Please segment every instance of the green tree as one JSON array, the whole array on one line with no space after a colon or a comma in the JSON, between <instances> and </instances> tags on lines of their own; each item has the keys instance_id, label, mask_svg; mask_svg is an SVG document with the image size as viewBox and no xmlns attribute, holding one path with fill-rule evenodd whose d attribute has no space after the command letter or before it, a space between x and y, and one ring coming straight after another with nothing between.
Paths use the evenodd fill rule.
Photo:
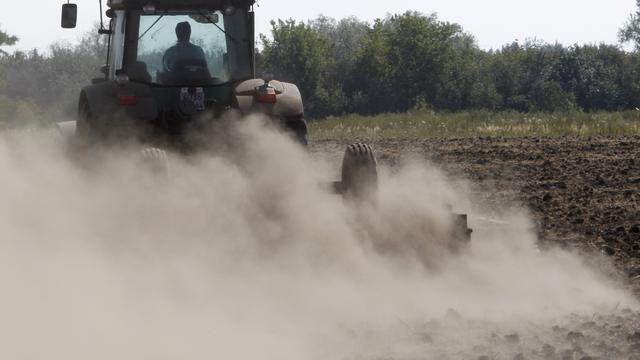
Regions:
<instances>
[{"instance_id":1,"label":"green tree","mask_svg":"<svg viewBox=\"0 0 640 360\"><path fill-rule=\"evenodd\" d=\"M560 84L554 81L541 80L535 83L529 93L530 110L547 112L566 111L575 109L576 107L575 99L572 94L565 91Z\"/></svg>"},{"instance_id":2,"label":"green tree","mask_svg":"<svg viewBox=\"0 0 640 360\"><path fill-rule=\"evenodd\" d=\"M624 43L633 43L637 49L640 49L640 0L636 0L636 4L637 8L636 12L630 15L627 21L619 31L619 40Z\"/></svg>"},{"instance_id":3,"label":"green tree","mask_svg":"<svg viewBox=\"0 0 640 360\"><path fill-rule=\"evenodd\" d=\"M565 90L562 84L562 79L557 76L558 67L565 53L564 48L558 44L551 45L533 41L528 41L523 44L515 42L505 46L499 51L489 53L483 71L492 79L496 90L501 99L499 109L508 109L520 111L546 110L551 107L571 101L571 97L564 97ZM544 89L550 90L549 96L558 96L558 99L545 98ZM559 90L556 86L560 86Z\"/></svg>"},{"instance_id":4,"label":"green tree","mask_svg":"<svg viewBox=\"0 0 640 360\"><path fill-rule=\"evenodd\" d=\"M1 30L0 31L0 46L11 46L15 44L18 40L17 36L12 36ZM4 68L0 66L0 93L3 93L6 86L6 73ZM0 48L0 56L8 54Z\"/></svg>"},{"instance_id":5,"label":"green tree","mask_svg":"<svg viewBox=\"0 0 640 360\"><path fill-rule=\"evenodd\" d=\"M354 17L345 18L338 21L332 18L320 15L318 18L309 22L309 26L319 34L330 42L334 50L332 66L328 70L326 77L327 81L334 89L334 114L346 113L354 111L353 101L348 98L345 94L344 88L354 70L353 56L361 46L363 39L369 30L369 24Z\"/></svg>"},{"instance_id":6,"label":"green tree","mask_svg":"<svg viewBox=\"0 0 640 360\"><path fill-rule=\"evenodd\" d=\"M633 109L640 108L640 54L636 53L631 54L627 53L623 58L620 71L620 85L621 91L619 95L622 106L621 107L625 109Z\"/></svg>"},{"instance_id":7,"label":"green tree","mask_svg":"<svg viewBox=\"0 0 640 360\"><path fill-rule=\"evenodd\" d=\"M436 108L456 111L460 109L475 108L496 108L498 101L495 88L486 76L482 77L481 66L487 55L478 48L474 36L460 32L452 37L450 41L452 46L453 52L444 65L440 83L433 103Z\"/></svg>"},{"instance_id":8,"label":"green tree","mask_svg":"<svg viewBox=\"0 0 640 360\"><path fill-rule=\"evenodd\" d=\"M334 57L337 62L341 62L349 59L359 48L364 37L369 29L369 24L360 20L355 17L348 17L338 21L332 18L320 15L317 19L310 21L309 26L332 43L335 51Z\"/></svg>"},{"instance_id":9,"label":"green tree","mask_svg":"<svg viewBox=\"0 0 640 360\"><path fill-rule=\"evenodd\" d=\"M433 106L437 108L447 108L459 106L465 96L458 94L460 84L467 85L467 81L460 75L465 64L461 62L456 63L456 57L469 53L467 48L475 46L472 37L466 37L459 25L439 21L435 15L428 16L415 12L408 12L402 15L391 16L384 20L378 20L368 32L362 42L361 48L355 53L352 80L348 90L354 102L359 103L358 111L364 113L407 111L419 105ZM459 100L451 101L444 93L456 93Z\"/></svg>"},{"instance_id":10,"label":"green tree","mask_svg":"<svg viewBox=\"0 0 640 360\"><path fill-rule=\"evenodd\" d=\"M350 98L351 110L365 114L372 114L393 111L394 104L393 89L393 65L390 61L389 33L383 21L377 20L362 41L362 45L354 55L353 60L353 71L345 80L346 90Z\"/></svg>"},{"instance_id":11,"label":"green tree","mask_svg":"<svg viewBox=\"0 0 640 360\"><path fill-rule=\"evenodd\" d=\"M272 38L261 35L263 50L260 56L261 65L264 69L273 71L277 77L297 84L305 101L305 112L312 117L325 116L339 111L340 107L341 91L337 85L330 83L327 75L331 70L335 63L333 44L307 24L293 20L272 21Z\"/></svg>"},{"instance_id":12,"label":"green tree","mask_svg":"<svg viewBox=\"0 0 640 360\"><path fill-rule=\"evenodd\" d=\"M10 35L5 32L1 30L0 31L0 46L11 46L13 45L19 40L18 37ZM0 50L0 54L7 54L1 48Z\"/></svg>"},{"instance_id":13,"label":"green tree","mask_svg":"<svg viewBox=\"0 0 640 360\"><path fill-rule=\"evenodd\" d=\"M100 67L104 62L106 46L106 37L98 35L95 31L84 35L77 44L59 43L50 46L48 53L44 54L36 50L25 52L19 51L0 57L0 68L6 69L6 88L3 93L9 98L15 100L19 99L29 100L39 107L71 115L75 113L77 98L80 88L90 83L92 78L98 76Z\"/></svg>"},{"instance_id":14,"label":"green tree","mask_svg":"<svg viewBox=\"0 0 640 360\"><path fill-rule=\"evenodd\" d=\"M406 13L402 15L392 17L389 24L391 30L388 44L390 57L389 61L394 65L393 74L397 97L396 102L399 111L405 111L415 107L418 98L422 98L438 107L440 104L435 103L438 98L438 93L447 80L447 70L455 55L453 44L453 38L462 32L458 25L438 21L435 15L427 16L417 13Z\"/></svg>"},{"instance_id":15,"label":"green tree","mask_svg":"<svg viewBox=\"0 0 640 360\"><path fill-rule=\"evenodd\" d=\"M629 107L629 104L625 104L623 86L625 82L624 73L625 57L635 56L639 54L626 54L616 46L606 45L595 46L591 45L583 46L574 46L567 50L562 58L557 71L557 78L566 90L573 94L579 107L585 110L616 110Z\"/></svg>"}]
</instances>

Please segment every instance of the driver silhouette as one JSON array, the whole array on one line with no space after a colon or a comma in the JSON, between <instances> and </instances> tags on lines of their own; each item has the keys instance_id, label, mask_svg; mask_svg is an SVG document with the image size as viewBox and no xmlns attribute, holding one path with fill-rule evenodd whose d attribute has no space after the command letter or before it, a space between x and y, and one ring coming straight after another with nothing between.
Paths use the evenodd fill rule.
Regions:
<instances>
[{"instance_id":1,"label":"driver silhouette","mask_svg":"<svg viewBox=\"0 0 640 360\"><path fill-rule=\"evenodd\" d=\"M164 57L164 65L167 71L173 72L180 69L176 69L176 65L186 63L195 64L203 64L206 68L206 60L204 52L202 48L190 42L191 32L191 26L187 21L178 23L175 30L178 43L166 50Z\"/></svg>"}]
</instances>

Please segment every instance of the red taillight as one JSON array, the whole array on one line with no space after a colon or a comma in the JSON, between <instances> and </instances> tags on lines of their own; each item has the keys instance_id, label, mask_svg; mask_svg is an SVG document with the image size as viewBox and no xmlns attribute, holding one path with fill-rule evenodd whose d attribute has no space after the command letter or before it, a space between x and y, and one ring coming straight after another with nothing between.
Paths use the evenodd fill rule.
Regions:
<instances>
[{"instance_id":1,"label":"red taillight","mask_svg":"<svg viewBox=\"0 0 640 360\"><path fill-rule=\"evenodd\" d=\"M265 84L266 85L258 88L257 89L256 100L260 103L276 103L277 101L277 96L275 88Z\"/></svg>"},{"instance_id":2,"label":"red taillight","mask_svg":"<svg viewBox=\"0 0 640 360\"><path fill-rule=\"evenodd\" d=\"M127 106L131 106L136 105L138 101L137 96L133 95L119 95L118 97L118 101L120 105Z\"/></svg>"},{"instance_id":3,"label":"red taillight","mask_svg":"<svg viewBox=\"0 0 640 360\"><path fill-rule=\"evenodd\" d=\"M277 97L275 93L275 91L272 95L271 93L265 94L259 94L257 98L257 101L261 103L276 103L277 101Z\"/></svg>"}]
</instances>

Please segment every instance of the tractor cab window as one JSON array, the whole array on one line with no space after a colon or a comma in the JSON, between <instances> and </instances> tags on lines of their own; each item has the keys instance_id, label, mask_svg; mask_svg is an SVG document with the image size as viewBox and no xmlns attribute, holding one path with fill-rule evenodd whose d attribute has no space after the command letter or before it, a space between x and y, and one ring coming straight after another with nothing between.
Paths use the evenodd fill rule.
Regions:
<instances>
[{"instance_id":1,"label":"tractor cab window","mask_svg":"<svg viewBox=\"0 0 640 360\"><path fill-rule=\"evenodd\" d=\"M132 80L152 83L160 85L216 85L243 78L251 74L250 51L246 27L241 16L236 15L224 16L220 11L166 12L149 15L140 13L130 16L128 23L125 57L127 65L126 71Z\"/></svg>"}]
</instances>

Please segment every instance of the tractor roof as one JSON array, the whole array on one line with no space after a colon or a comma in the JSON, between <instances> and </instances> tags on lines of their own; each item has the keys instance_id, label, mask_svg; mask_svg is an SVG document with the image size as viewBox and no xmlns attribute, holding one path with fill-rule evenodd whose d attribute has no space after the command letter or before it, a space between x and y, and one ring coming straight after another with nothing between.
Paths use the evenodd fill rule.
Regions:
<instances>
[{"instance_id":1,"label":"tractor roof","mask_svg":"<svg viewBox=\"0 0 640 360\"><path fill-rule=\"evenodd\" d=\"M232 5L238 8L246 8L254 4L256 0L108 0L108 6L114 9L140 9L146 5L152 3L157 9L180 9L203 8L222 8L228 5Z\"/></svg>"}]
</instances>

